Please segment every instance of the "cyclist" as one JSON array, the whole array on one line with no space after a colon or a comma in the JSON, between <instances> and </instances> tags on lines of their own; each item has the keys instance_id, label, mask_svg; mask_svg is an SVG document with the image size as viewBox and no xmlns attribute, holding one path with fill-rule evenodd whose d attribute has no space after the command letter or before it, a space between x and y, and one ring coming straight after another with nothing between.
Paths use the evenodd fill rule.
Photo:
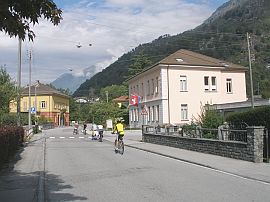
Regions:
<instances>
[{"instance_id":1,"label":"cyclist","mask_svg":"<svg viewBox=\"0 0 270 202\"><path fill-rule=\"evenodd\" d=\"M75 122L74 127L73 134L78 134L78 129L79 125L78 122Z\"/></svg>"},{"instance_id":2,"label":"cyclist","mask_svg":"<svg viewBox=\"0 0 270 202\"><path fill-rule=\"evenodd\" d=\"M117 119L116 123L117 121L117 123L114 127L113 133L117 132L118 138L117 136L116 148L119 140L123 140L124 132L124 127L122 123L124 121L120 119Z\"/></svg>"},{"instance_id":3,"label":"cyclist","mask_svg":"<svg viewBox=\"0 0 270 202\"><path fill-rule=\"evenodd\" d=\"M85 136L86 134L86 130L87 126L86 122L84 122L83 127L83 132Z\"/></svg>"}]
</instances>

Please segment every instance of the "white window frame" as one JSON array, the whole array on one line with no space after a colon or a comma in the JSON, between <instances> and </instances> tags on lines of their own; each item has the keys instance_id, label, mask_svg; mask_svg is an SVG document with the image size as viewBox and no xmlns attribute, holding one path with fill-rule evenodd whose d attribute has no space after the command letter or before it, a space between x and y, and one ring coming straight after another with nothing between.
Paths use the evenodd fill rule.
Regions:
<instances>
[{"instance_id":1,"label":"white window frame","mask_svg":"<svg viewBox=\"0 0 270 202\"><path fill-rule=\"evenodd\" d=\"M159 92L159 79L160 78L156 77L156 81L155 94L158 94Z\"/></svg>"},{"instance_id":2,"label":"white window frame","mask_svg":"<svg viewBox=\"0 0 270 202\"><path fill-rule=\"evenodd\" d=\"M155 117L156 122L159 122L159 106L158 104L155 108L156 112L156 119Z\"/></svg>"},{"instance_id":3,"label":"white window frame","mask_svg":"<svg viewBox=\"0 0 270 202\"><path fill-rule=\"evenodd\" d=\"M147 84L147 91L148 89L147 94L149 97L150 93L150 81L148 79Z\"/></svg>"},{"instance_id":4,"label":"white window frame","mask_svg":"<svg viewBox=\"0 0 270 202\"><path fill-rule=\"evenodd\" d=\"M217 79L216 76L213 76L211 77L211 89L212 91L217 91ZM215 81L213 82L213 81ZM213 80L214 79L214 80Z\"/></svg>"},{"instance_id":5,"label":"white window frame","mask_svg":"<svg viewBox=\"0 0 270 202\"><path fill-rule=\"evenodd\" d=\"M180 92L187 92L187 76L183 75L180 75Z\"/></svg>"},{"instance_id":6,"label":"white window frame","mask_svg":"<svg viewBox=\"0 0 270 202\"><path fill-rule=\"evenodd\" d=\"M141 94L142 92L141 96L142 94L141 98L143 101L144 96L144 83L142 81L141 86Z\"/></svg>"},{"instance_id":7,"label":"white window frame","mask_svg":"<svg viewBox=\"0 0 270 202\"><path fill-rule=\"evenodd\" d=\"M130 113L130 121L133 122L133 110L131 108Z\"/></svg>"},{"instance_id":8,"label":"white window frame","mask_svg":"<svg viewBox=\"0 0 270 202\"><path fill-rule=\"evenodd\" d=\"M151 111L149 106L148 109L148 118L147 116L148 120L147 118L148 122L150 122L151 118L150 120L151 116Z\"/></svg>"},{"instance_id":9,"label":"white window frame","mask_svg":"<svg viewBox=\"0 0 270 202\"><path fill-rule=\"evenodd\" d=\"M181 104L181 121L188 121L188 105L186 104Z\"/></svg>"},{"instance_id":10,"label":"white window frame","mask_svg":"<svg viewBox=\"0 0 270 202\"><path fill-rule=\"evenodd\" d=\"M209 76L204 76L204 89L205 91L209 91L210 89L209 80ZM207 83L206 84L206 82L207 82Z\"/></svg>"},{"instance_id":11,"label":"white window frame","mask_svg":"<svg viewBox=\"0 0 270 202\"><path fill-rule=\"evenodd\" d=\"M155 86L154 79L152 79L152 95L154 95L155 91Z\"/></svg>"},{"instance_id":12,"label":"white window frame","mask_svg":"<svg viewBox=\"0 0 270 202\"><path fill-rule=\"evenodd\" d=\"M154 119L154 106L153 106L150 108L151 112L151 120L153 123Z\"/></svg>"},{"instance_id":13,"label":"white window frame","mask_svg":"<svg viewBox=\"0 0 270 202\"><path fill-rule=\"evenodd\" d=\"M46 101L41 101L40 104L40 108L42 109L46 109L47 108L47 104Z\"/></svg>"},{"instance_id":14,"label":"white window frame","mask_svg":"<svg viewBox=\"0 0 270 202\"><path fill-rule=\"evenodd\" d=\"M136 108L136 121L139 122L139 110L140 109Z\"/></svg>"},{"instance_id":15,"label":"white window frame","mask_svg":"<svg viewBox=\"0 0 270 202\"><path fill-rule=\"evenodd\" d=\"M227 78L226 81L226 92L229 94L233 93L232 86L232 79L231 78Z\"/></svg>"}]
</instances>

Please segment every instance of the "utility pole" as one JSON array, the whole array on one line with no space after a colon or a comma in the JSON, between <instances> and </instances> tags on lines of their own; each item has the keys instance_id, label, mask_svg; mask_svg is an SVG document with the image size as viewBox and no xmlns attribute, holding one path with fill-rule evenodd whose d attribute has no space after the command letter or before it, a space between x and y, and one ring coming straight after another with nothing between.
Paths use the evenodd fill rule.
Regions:
<instances>
[{"instance_id":1,"label":"utility pole","mask_svg":"<svg viewBox=\"0 0 270 202\"><path fill-rule=\"evenodd\" d=\"M250 43L250 37L248 32L247 34L247 38L248 48L249 62L249 66L250 80L251 96L251 105L253 109L254 107L254 99L253 86L252 71L251 62L251 58Z\"/></svg>"},{"instance_id":2,"label":"utility pole","mask_svg":"<svg viewBox=\"0 0 270 202\"><path fill-rule=\"evenodd\" d=\"M29 92L28 103L29 101L28 106L29 110L28 111L29 115L28 113L28 126L29 132L30 134L31 124L31 58L32 60L31 49L29 52Z\"/></svg>"},{"instance_id":3,"label":"utility pole","mask_svg":"<svg viewBox=\"0 0 270 202\"><path fill-rule=\"evenodd\" d=\"M20 126L21 125L20 118L20 103L21 95L20 97L21 85L21 67L22 61L21 52L22 40L23 39L19 38L18 49L18 64L17 81L17 126Z\"/></svg>"},{"instance_id":4,"label":"utility pole","mask_svg":"<svg viewBox=\"0 0 270 202\"><path fill-rule=\"evenodd\" d=\"M106 100L108 104L108 91L105 91L106 95Z\"/></svg>"}]
</instances>

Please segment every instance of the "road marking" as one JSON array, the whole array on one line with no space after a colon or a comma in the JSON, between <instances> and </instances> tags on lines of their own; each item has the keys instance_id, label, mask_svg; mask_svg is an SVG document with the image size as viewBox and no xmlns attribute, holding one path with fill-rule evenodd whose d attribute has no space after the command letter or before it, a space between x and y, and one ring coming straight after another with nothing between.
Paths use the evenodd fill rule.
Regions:
<instances>
[{"instance_id":1,"label":"road marking","mask_svg":"<svg viewBox=\"0 0 270 202\"><path fill-rule=\"evenodd\" d=\"M64 139L66 137L59 137L60 139Z\"/></svg>"},{"instance_id":2,"label":"road marking","mask_svg":"<svg viewBox=\"0 0 270 202\"><path fill-rule=\"evenodd\" d=\"M92 137L90 136L87 138L92 139Z\"/></svg>"},{"instance_id":3,"label":"road marking","mask_svg":"<svg viewBox=\"0 0 270 202\"><path fill-rule=\"evenodd\" d=\"M51 139L55 139L55 137L51 136L52 137L48 137Z\"/></svg>"},{"instance_id":4,"label":"road marking","mask_svg":"<svg viewBox=\"0 0 270 202\"><path fill-rule=\"evenodd\" d=\"M83 139L85 137L80 137L78 138Z\"/></svg>"},{"instance_id":5,"label":"road marking","mask_svg":"<svg viewBox=\"0 0 270 202\"><path fill-rule=\"evenodd\" d=\"M74 139L76 137L69 137L70 139Z\"/></svg>"}]
</instances>

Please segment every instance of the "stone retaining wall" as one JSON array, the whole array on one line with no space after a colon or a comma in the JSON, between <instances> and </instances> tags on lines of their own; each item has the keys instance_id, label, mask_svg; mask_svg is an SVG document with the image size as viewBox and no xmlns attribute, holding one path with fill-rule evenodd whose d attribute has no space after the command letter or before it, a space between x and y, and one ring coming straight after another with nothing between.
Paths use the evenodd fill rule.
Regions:
<instances>
[{"instance_id":1,"label":"stone retaining wall","mask_svg":"<svg viewBox=\"0 0 270 202\"><path fill-rule=\"evenodd\" d=\"M143 138L141 139L145 142L163 145L184 149L205 153L238 159L260 163L263 162L263 133L264 127L248 127L247 130L247 142L226 141L218 140L207 139L191 138L159 134L143 133Z\"/></svg>"}]
</instances>

